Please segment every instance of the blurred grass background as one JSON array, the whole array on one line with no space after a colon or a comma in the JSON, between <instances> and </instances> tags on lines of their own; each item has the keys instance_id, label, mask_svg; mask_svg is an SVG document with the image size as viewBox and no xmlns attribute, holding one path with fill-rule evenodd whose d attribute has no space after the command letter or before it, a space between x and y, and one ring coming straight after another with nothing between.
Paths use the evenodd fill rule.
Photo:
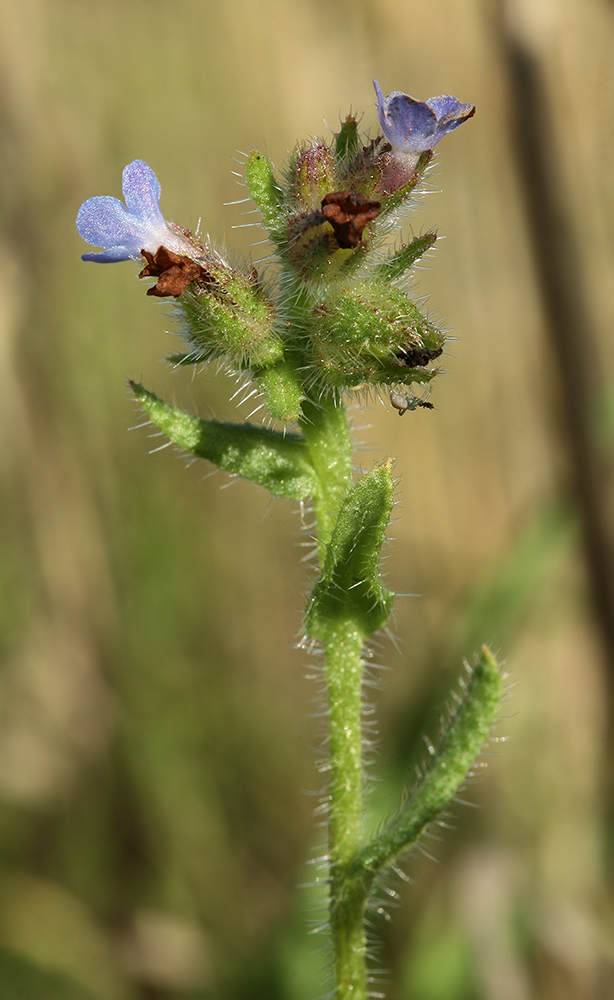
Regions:
<instances>
[{"instance_id":1,"label":"blurred grass background","mask_svg":"<svg viewBox=\"0 0 614 1000\"><path fill-rule=\"evenodd\" d=\"M229 0L221 5L202 0L0 0L0 474L2 478L0 647L0 994L4 1000L240 1000L259 997L310 1000L326 989L317 939L306 937L310 900L304 863L320 837L311 817L318 724L308 717L304 655L293 649L309 575L300 558L298 512L248 485L208 474L149 438L125 388L128 375L201 415L233 420L232 382L212 371L194 379L159 362L176 348L168 307L145 299L132 268L83 265L73 217L91 194L119 194L121 168L137 156L151 163L161 181L164 215L223 240L239 258L262 236L229 203L243 195L231 173L240 151L263 147L278 165L298 137L326 134L351 107L375 133L372 81L422 97L448 92L478 105L477 117L442 145L414 230L436 226L446 238L419 279L432 313L453 329L445 376L434 385L435 410L398 416L381 405L355 415L366 469L382 454L396 456L400 504L387 569L389 586L421 597L398 599L394 626L400 645L383 644L380 659L391 668L377 697L382 737L372 804L376 820L390 813L424 753L422 734L437 735L439 709L461 665L486 638L504 657L514 685L498 734L512 738L466 796L481 809L457 808L457 830L428 845L439 865L417 853L406 866L414 884L397 886L404 904L376 926L387 997L422 1000L603 1000L614 995L611 645L584 554L582 512L575 498L566 413L585 413L603 518L600 542L609 556L614 428L614 118L614 3L601 0L510 0L505 21L495 0ZM548 174L575 245L574 268L565 288L585 298L579 340L584 367L570 387L559 377L512 122L520 104L507 53L510 37L520 42L539 71L548 110Z\"/></svg>"}]
</instances>

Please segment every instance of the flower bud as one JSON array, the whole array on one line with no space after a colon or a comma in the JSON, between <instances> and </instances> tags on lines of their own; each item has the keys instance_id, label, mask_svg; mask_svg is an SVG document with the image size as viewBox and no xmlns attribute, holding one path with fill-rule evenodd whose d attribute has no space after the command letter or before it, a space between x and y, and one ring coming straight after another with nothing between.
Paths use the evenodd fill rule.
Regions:
<instances>
[{"instance_id":1,"label":"flower bud","mask_svg":"<svg viewBox=\"0 0 614 1000\"><path fill-rule=\"evenodd\" d=\"M283 346L274 326L274 307L262 288L255 271L248 275L224 262L219 256L207 263L199 280L193 282L178 301L187 322L187 337L194 352L193 361L200 361L215 357L224 357L240 368L267 368L283 359Z\"/></svg>"},{"instance_id":2,"label":"flower bud","mask_svg":"<svg viewBox=\"0 0 614 1000\"><path fill-rule=\"evenodd\" d=\"M444 334L422 314L403 292L380 281L338 291L313 310L313 333L311 343L315 367L323 384L328 387L346 388L379 383L408 385L413 382L424 383L430 381L435 371L426 367L442 354L445 339Z\"/></svg>"},{"instance_id":3,"label":"flower bud","mask_svg":"<svg viewBox=\"0 0 614 1000\"><path fill-rule=\"evenodd\" d=\"M325 196L335 188L335 170L333 157L328 147L321 143L317 143L296 153L291 167L291 171L294 196L309 209L314 209L318 207Z\"/></svg>"}]
</instances>

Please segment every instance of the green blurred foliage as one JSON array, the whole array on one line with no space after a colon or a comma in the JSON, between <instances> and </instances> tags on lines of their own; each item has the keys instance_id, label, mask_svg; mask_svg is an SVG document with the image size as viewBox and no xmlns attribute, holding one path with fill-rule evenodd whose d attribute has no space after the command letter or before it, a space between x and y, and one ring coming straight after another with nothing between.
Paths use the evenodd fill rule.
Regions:
<instances>
[{"instance_id":1,"label":"green blurred foliage","mask_svg":"<svg viewBox=\"0 0 614 1000\"><path fill-rule=\"evenodd\" d=\"M554 392L506 125L506 96L488 0L440 0L230 1L4 0L0 36L0 473L3 494L0 624L0 993L9 1000L192 1000L255 997L307 1000L326 989L326 953L306 934L313 901L303 863L325 834L313 826L309 795L321 785L311 747L322 739L318 720L307 717L316 688L303 679L304 655L293 649L310 574L300 561L300 514L291 506L185 460L148 435L126 389L128 376L205 417L236 419L232 379L209 370L196 378L158 363L177 349L171 308L146 300L132 268L83 265L73 217L84 197L119 193L121 168L136 156L149 161L161 179L166 217L219 237L239 259L260 236L241 206L222 207L245 195L230 173L254 145L280 163L297 138L324 133L351 107L375 131L371 77L420 97L449 92L478 105L477 118L441 145L430 197L415 215L415 233L437 226L447 239L420 280L434 316L446 316L458 340L431 397L438 409L398 416L382 406L353 416L365 470L382 454L396 456L400 503L386 581L395 590L424 596L396 600L397 651L387 640L374 657L392 668L377 696L382 740L371 801L375 822L390 814L423 751L422 733L437 736L439 708L461 661L487 639L506 656L514 687L496 735L513 737L466 796L482 809L457 809L457 830L426 846L443 864L415 855L406 866L414 884L396 886L404 905L373 925L388 996L428 1000L582 1000L612 995L612 905L604 877L601 795L605 691L600 650L588 604L575 522L562 485L564 461L552 417ZM522 3L517 12L543 62L557 114L559 158L573 220L583 233L583 262L600 340L595 363L611 381L614 133L604 128L614 106L612 7L603 0ZM596 399L604 447L612 448L610 406Z\"/></svg>"}]
</instances>

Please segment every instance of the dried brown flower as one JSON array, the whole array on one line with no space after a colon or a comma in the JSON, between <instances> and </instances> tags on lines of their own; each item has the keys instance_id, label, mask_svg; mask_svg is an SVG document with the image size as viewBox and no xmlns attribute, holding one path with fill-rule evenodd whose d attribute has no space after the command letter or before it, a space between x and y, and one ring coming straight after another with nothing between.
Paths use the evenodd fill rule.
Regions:
<instances>
[{"instance_id":1,"label":"dried brown flower","mask_svg":"<svg viewBox=\"0 0 614 1000\"><path fill-rule=\"evenodd\" d=\"M327 221L333 226L338 244L342 248L354 248L360 245L363 231L367 224L378 216L382 203L375 201L370 201L361 195L350 191L328 193L322 201L322 213Z\"/></svg>"},{"instance_id":2,"label":"dried brown flower","mask_svg":"<svg viewBox=\"0 0 614 1000\"><path fill-rule=\"evenodd\" d=\"M147 261L146 265L139 274L139 278L150 277L158 277L156 284L147 290L147 295L162 297L179 297L194 280L204 282L209 279L209 274L205 267L185 255L179 255L161 245L154 255L143 249L142 254Z\"/></svg>"}]
</instances>

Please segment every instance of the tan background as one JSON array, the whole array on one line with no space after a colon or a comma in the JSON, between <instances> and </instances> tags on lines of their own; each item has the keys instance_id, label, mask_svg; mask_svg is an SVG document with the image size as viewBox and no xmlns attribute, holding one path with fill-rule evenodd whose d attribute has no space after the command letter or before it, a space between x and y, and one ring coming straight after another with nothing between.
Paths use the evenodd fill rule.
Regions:
<instances>
[{"instance_id":1,"label":"tan background","mask_svg":"<svg viewBox=\"0 0 614 1000\"><path fill-rule=\"evenodd\" d=\"M380 404L354 416L365 469L384 454L396 456L400 503L386 569L390 586L418 597L398 599L394 627L400 643L382 642L381 747L372 802L377 820L390 812L423 753L422 732L436 737L438 712L465 656L490 639L505 659L513 686L497 735L511 737L466 796L482 809L455 809L457 830L426 846L438 865L417 854L406 867L415 884L393 886L405 897L391 924L375 920L387 996L426 1000L596 1000L614 995L608 823L604 825L606 662L590 606L557 414L557 396L509 126L510 93L495 5L484 0L228 0L217 5L203 0L1 0L0 5L0 473L2 477L0 651L0 994L8 1000L154 1000L273 997L310 1000L324 990L318 941L304 935L310 901L303 864L322 832L313 834L309 791L319 787L312 750L319 733L304 704L313 696L304 655L293 649L309 574L300 557L297 511L244 483L233 484L186 460L148 436L125 387L128 375L201 415L233 420L232 381L211 371L194 380L158 362L177 348L169 306L146 300L131 264L103 268L82 263L73 219L83 198L120 193L121 168L136 156L148 160L160 178L165 216L202 229L240 258L261 235L230 203L243 195L232 174L243 151L263 147L278 165L298 137L325 135L351 107L375 131L372 79L420 97L449 92L479 107L475 118L442 144L413 229L436 226L446 238L420 273L419 293L454 336L429 410L399 417ZM587 294L597 341L587 347L599 387L591 418L606 467L614 438L612 399L614 275L614 5L604 0L517 0L514 25L542 68L556 128L550 154L580 252L577 280Z\"/></svg>"}]
</instances>

